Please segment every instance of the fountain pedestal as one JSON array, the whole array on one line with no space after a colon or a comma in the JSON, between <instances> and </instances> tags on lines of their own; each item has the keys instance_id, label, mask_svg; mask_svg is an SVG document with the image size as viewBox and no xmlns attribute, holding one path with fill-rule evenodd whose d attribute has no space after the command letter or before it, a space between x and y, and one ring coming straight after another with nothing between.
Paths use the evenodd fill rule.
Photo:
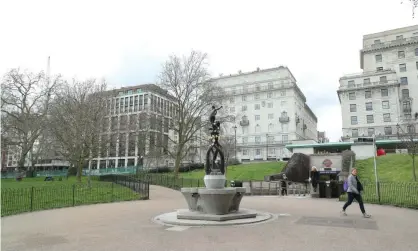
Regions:
<instances>
[{"instance_id":1,"label":"fountain pedestal","mask_svg":"<svg viewBox=\"0 0 418 251\"><path fill-rule=\"evenodd\" d=\"M206 188L182 188L181 191L188 205L188 210L181 210L177 212L177 219L183 219L210 220L221 221L235 219L252 218L257 217L255 213L239 210L240 203L247 189L242 187L232 188L224 188L226 177L223 175L206 175L204 179Z\"/></svg>"}]
</instances>

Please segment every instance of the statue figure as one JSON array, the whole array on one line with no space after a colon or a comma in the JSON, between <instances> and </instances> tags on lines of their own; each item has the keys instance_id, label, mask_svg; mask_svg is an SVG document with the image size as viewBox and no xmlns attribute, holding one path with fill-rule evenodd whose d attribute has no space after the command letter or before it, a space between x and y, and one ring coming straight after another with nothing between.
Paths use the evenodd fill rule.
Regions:
<instances>
[{"instance_id":1,"label":"statue figure","mask_svg":"<svg viewBox=\"0 0 418 251\"><path fill-rule=\"evenodd\" d=\"M209 117L209 121L211 125L209 129L211 132L211 140L212 142L207 152L206 159L205 172L207 175L220 173L223 174L225 173L225 164L224 155L222 151L222 147L219 142L220 126L220 122L216 120L217 111L222 108L222 106L218 108L212 105L212 111Z\"/></svg>"}]
</instances>

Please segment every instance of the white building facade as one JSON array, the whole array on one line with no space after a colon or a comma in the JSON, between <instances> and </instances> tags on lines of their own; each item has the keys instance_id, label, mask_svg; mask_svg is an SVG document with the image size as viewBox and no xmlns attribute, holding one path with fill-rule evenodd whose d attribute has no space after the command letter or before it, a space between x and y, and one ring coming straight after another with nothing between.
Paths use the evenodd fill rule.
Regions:
<instances>
[{"instance_id":1,"label":"white building facade","mask_svg":"<svg viewBox=\"0 0 418 251\"><path fill-rule=\"evenodd\" d=\"M290 158L291 154L284 146L295 140L310 139L317 141L317 119L315 115L306 103L306 99L296 83L296 80L290 71L287 67L279 66L281 67L261 70L257 69L256 71L247 73L240 73L235 75L223 76L213 79L215 83L225 89L228 95L229 99L224 102L225 104L224 108L231 114L235 115L235 123L231 123L226 126L226 133L221 137L236 137L237 147L237 159L242 161L265 160L273 160L286 158Z\"/></svg>"},{"instance_id":2,"label":"white building facade","mask_svg":"<svg viewBox=\"0 0 418 251\"><path fill-rule=\"evenodd\" d=\"M97 155L91 160L89 164L92 169L98 169L133 166L139 165L141 160L141 156L143 156L143 164L149 166L168 166L171 160L162 148L168 148L169 142L169 137L174 138L169 129L169 124L176 112L175 105L175 99L164 90L153 84L147 84L112 90L114 96L108 100L107 107L108 114L100 130L102 130L102 141L106 142Z\"/></svg>"},{"instance_id":3,"label":"white building facade","mask_svg":"<svg viewBox=\"0 0 418 251\"><path fill-rule=\"evenodd\" d=\"M414 26L406 27L372 34L364 35L363 40L363 48L360 52L360 66L363 72L355 74L346 75L340 78L340 86L337 92L340 100L342 115L342 132L344 140L351 140L358 137L375 135L382 138L397 138L397 125L399 124L405 133L415 133L418 114L418 103L414 100L418 99L418 25Z\"/></svg>"}]
</instances>

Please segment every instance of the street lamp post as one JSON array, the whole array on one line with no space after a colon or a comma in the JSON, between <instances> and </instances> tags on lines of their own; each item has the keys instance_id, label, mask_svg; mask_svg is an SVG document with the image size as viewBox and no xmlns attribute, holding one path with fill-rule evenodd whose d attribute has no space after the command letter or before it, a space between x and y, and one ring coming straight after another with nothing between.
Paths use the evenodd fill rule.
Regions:
<instances>
[{"instance_id":1,"label":"street lamp post","mask_svg":"<svg viewBox=\"0 0 418 251\"><path fill-rule=\"evenodd\" d=\"M376 156L377 152L376 145L376 137L374 133L373 137L373 141L374 159L374 166L375 178L376 188L376 192L378 199L378 200L380 204L380 189L379 185L377 169Z\"/></svg>"},{"instance_id":2,"label":"street lamp post","mask_svg":"<svg viewBox=\"0 0 418 251\"><path fill-rule=\"evenodd\" d=\"M234 130L234 138L235 136L234 141L234 157L236 161L237 158L237 153L236 146L237 140L236 133L237 127L235 124L233 128Z\"/></svg>"},{"instance_id":3,"label":"street lamp post","mask_svg":"<svg viewBox=\"0 0 418 251\"><path fill-rule=\"evenodd\" d=\"M268 161L268 134L266 134L266 161Z\"/></svg>"}]
</instances>

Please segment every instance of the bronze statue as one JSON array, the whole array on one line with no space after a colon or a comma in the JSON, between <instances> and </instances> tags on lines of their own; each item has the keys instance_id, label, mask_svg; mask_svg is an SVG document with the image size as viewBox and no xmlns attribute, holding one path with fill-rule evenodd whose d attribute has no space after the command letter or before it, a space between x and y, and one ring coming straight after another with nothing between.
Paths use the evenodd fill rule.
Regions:
<instances>
[{"instance_id":1,"label":"bronze statue","mask_svg":"<svg viewBox=\"0 0 418 251\"><path fill-rule=\"evenodd\" d=\"M220 122L216 120L217 111L222 108L222 106L218 108L212 105L212 111L209 117L209 120L212 127L208 129L211 131L211 140L212 142L207 152L206 159L205 172L207 175L220 173L225 175L225 164L224 155L222 151L222 147L219 142L220 128Z\"/></svg>"}]
</instances>

